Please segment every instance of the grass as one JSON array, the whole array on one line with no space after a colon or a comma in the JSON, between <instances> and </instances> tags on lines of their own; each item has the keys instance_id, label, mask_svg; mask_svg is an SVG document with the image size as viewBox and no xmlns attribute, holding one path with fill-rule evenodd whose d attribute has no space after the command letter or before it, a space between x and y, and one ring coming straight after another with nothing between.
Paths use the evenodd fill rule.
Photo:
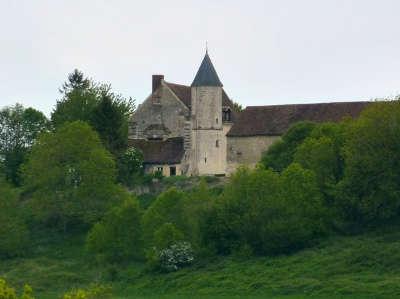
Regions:
<instances>
[{"instance_id":1,"label":"grass","mask_svg":"<svg viewBox=\"0 0 400 299\"><path fill-rule=\"evenodd\" d=\"M19 289L25 283L29 283L34 289L36 296L41 299L59 298L62 293L74 287L83 287L95 282L111 284L113 288L114 298L212 298L269 298L282 299L319 298L335 299L340 298L400 298L400 228L396 226L357 236L333 237L324 241L317 246L288 256L240 258L216 258L173 273L165 274L147 272L143 264L135 263L116 267L95 265L83 252L84 235L76 234L64 237L55 233L38 235L34 244L32 253L27 257L0 261L0 275ZM110 274L116 269L116 273Z\"/></svg>"}]
</instances>

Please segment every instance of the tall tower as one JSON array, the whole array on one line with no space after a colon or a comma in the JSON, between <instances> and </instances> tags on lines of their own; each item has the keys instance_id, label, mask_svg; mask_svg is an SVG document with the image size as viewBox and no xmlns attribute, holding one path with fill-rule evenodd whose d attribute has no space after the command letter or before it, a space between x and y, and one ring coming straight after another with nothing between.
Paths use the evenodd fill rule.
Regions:
<instances>
[{"instance_id":1,"label":"tall tower","mask_svg":"<svg viewBox=\"0 0 400 299\"><path fill-rule=\"evenodd\" d=\"M222 147L226 147L225 136L223 132L222 113L222 84L218 77L207 51L191 85L191 112L192 126L191 161L190 172L194 175L204 175L225 174L226 164L226 150Z\"/></svg>"}]
</instances>

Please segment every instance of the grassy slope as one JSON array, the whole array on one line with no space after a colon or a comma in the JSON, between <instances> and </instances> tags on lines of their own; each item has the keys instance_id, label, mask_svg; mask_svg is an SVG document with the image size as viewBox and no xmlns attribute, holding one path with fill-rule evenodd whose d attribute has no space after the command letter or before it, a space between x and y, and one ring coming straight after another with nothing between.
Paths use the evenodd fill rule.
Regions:
<instances>
[{"instance_id":1,"label":"grassy slope","mask_svg":"<svg viewBox=\"0 0 400 299\"><path fill-rule=\"evenodd\" d=\"M238 298L307 298L311 295L320 298L400 298L400 231L398 226L355 237L336 237L325 241L317 247L305 250L296 254L271 258L257 258L243 259L219 258L204 265L198 265L170 274L151 274L144 271L143 265L135 264L120 266L113 287L117 298L187 298L190 293L192 298L233 298L236 294ZM32 285L39 299L58 298L63 291L73 286L84 286L95 281L109 281L110 271L105 267L100 268L90 263L82 252L84 237L80 235L64 238L48 235L40 238L34 246L35 250L31 257L14 259L0 262L0 274L16 287L26 282ZM53 240L50 246L46 240Z\"/></svg>"}]
</instances>

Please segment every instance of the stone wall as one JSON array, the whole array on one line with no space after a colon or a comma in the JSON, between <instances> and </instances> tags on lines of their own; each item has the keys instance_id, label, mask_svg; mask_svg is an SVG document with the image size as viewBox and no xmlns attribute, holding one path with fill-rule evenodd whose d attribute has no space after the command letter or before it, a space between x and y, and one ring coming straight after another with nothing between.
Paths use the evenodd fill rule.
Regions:
<instances>
[{"instance_id":1,"label":"stone wall","mask_svg":"<svg viewBox=\"0 0 400 299\"><path fill-rule=\"evenodd\" d=\"M261 159L262 153L267 150L270 145L280 138L280 136L251 136L247 137L227 137L227 174L234 172L236 168L242 165L246 165L250 167L254 167Z\"/></svg>"},{"instance_id":2,"label":"stone wall","mask_svg":"<svg viewBox=\"0 0 400 299\"><path fill-rule=\"evenodd\" d=\"M129 137L131 139L145 139L149 137L146 134L150 125L163 125L166 129L162 137L165 138L184 136L185 129L190 123L190 111L175 95L166 85L163 81L161 85L153 95L148 97L137 109L137 110L133 116L130 124Z\"/></svg>"},{"instance_id":3,"label":"stone wall","mask_svg":"<svg viewBox=\"0 0 400 299\"><path fill-rule=\"evenodd\" d=\"M189 173L193 175L204 175L225 174L226 166L226 139L222 121L222 87L217 87L202 86L200 87L192 87L192 139L190 158L190 168Z\"/></svg>"}]
</instances>

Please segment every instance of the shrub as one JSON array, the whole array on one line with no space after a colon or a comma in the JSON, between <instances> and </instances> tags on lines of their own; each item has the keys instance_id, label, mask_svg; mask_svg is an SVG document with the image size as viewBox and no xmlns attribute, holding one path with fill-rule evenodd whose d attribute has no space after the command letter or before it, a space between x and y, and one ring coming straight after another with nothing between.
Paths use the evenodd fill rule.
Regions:
<instances>
[{"instance_id":1,"label":"shrub","mask_svg":"<svg viewBox=\"0 0 400 299\"><path fill-rule=\"evenodd\" d=\"M192 248L190 243L181 241L171 245L168 248L162 249L159 253L160 268L165 271L169 272L172 271L176 271L180 268L191 264L194 260L194 256Z\"/></svg>"},{"instance_id":2,"label":"shrub","mask_svg":"<svg viewBox=\"0 0 400 299\"><path fill-rule=\"evenodd\" d=\"M141 259L143 256L142 252L141 229L141 218L142 212L136 198L132 198L128 195L125 196L127 197L122 204L111 209L106 215L102 221L95 224L88 234L86 243L86 247L89 252L96 255L97 259L113 262L119 262L128 259Z\"/></svg>"},{"instance_id":3,"label":"shrub","mask_svg":"<svg viewBox=\"0 0 400 299\"><path fill-rule=\"evenodd\" d=\"M75 289L68 292L61 298L63 299L101 299L112 298L111 295L111 288L107 286L99 285L94 285L86 289Z\"/></svg>"},{"instance_id":4,"label":"shrub","mask_svg":"<svg viewBox=\"0 0 400 299\"><path fill-rule=\"evenodd\" d=\"M0 299L34 299L33 294L32 288L28 285L24 285L23 292L19 298L16 294L16 293L15 289L9 286L5 280L0 278Z\"/></svg>"}]
</instances>

